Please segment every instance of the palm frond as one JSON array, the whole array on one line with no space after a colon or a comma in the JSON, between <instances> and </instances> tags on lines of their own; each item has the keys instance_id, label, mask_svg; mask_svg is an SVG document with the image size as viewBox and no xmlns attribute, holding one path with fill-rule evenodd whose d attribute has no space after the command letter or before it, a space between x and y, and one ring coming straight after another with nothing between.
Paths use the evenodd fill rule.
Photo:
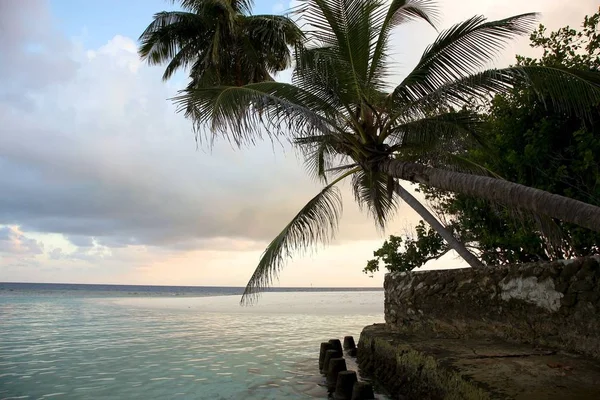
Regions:
<instances>
[{"instance_id":1,"label":"palm frond","mask_svg":"<svg viewBox=\"0 0 600 400\"><path fill-rule=\"evenodd\" d=\"M169 12L163 11L154 15L154 19L139 37L140 45L138 52L143 60L147 60L149 64L154 65L161 64L176 56L181 49L190 44L197 48L201 48L205 39L203 33L210 29L206 21L203 17L193 13L183 12Z\"/></svg>"},{"instance_id":2,"label":"palm frond","mask_svg":"<svg viewBox=\"0 0 600 400\"><path fill-rule=\"evenodd\" d=\"M334 151L328 143L322 142L307 151L304 151L304 164L307 171L312 177L327 184L326 170L330 168L333 164L333 158L335 155Z\"/></svg>"},{"instance_id":3,"label":"palm frond","mask_svg":"<svg viewBox=\"0 0 600 400\"><path fill-rule=\"evenodd\" d=\"M298 87L316 94L340 108L353 104L356 100L356 92L351 90L354 80L349 63L338 55L335 48L329 47L308 48L302 47L295 52L296 62L296 67L293 72L292 81Z\"/></svg>"},{"instance_id":4,"label":"palm frond","mask_svg":"<svg viewBox=\"0 0 600 400\"><path fill-rule=\"evenodd\" d=\"M471 140L477 143L482 143L481 134L482 124L481 117L477 114L467 110L455 112L448 112L419 119L403 122L396 124L390 128L387 138L389 143L392 147L397 146L399 150L405 147L426 146L430 144L444 145L449 152L450 148L446 147L453 141L460 141Z\"/></svg>"},{"instance_id":5,"label":"palm frond","mask_svg":"<svg viewBox=\"0 0 600 400\"><path fill-rule=\"evenodd\" d=\"M331 167L331 168L325 170L325 173L329 173L334 175L337 174L343 173L346 171L353 169L360 168L359 164L355 163L350 163L352 164L346 164L335 167Z\"/></svg>"},{"instance_id":6,"label":"palm frond","mask_svg":"<svg viewBox=\"0 0 600 400\"><path fill-rule=\"evenodd\" d=\"M285 16L273 15L255 15L240 18L240 24L243 26L244 36L259 55L259 60L264 60L265 65L273 72L281 71L287 68L291 62L291 55L290 48L296 48L302 45L304 38L304 34L300 28L289 18Z\"/></svg>"},{"instance_id":7,"label":"palm frond","mask_svg":"<svg viewBox=\"0 0 600 400\"><path fill-rule=\"evenodd\" d=\"M241 86L203 87L187 90L173 99L179 110L194 122L197 133L206 135L212 140L219 134L239 146L250 144L261 138L265 128L268 135L272 137L284 134L298 136L330 131L332 122L336 120L335 111L324 101L310 92L304 91L290 84L275 82L263 82ZM201 131L209 127L209 131Z\"/></svg>"},{"instance_id":8,"label":"palm frond","mask_svg":"<svg viewBox=\"0 0 600 400\"><path fill-rule=\"evenodd\" d=\"M338 132L328 134L309 136L295 137L293 142L304 157L304 163L310 175L319 180L326 182L329 174L332 178L336 178L340 172L344 172L350 168L345 168L334 167L351 161L355 153L356 143L349 142L346 137ZM352 164L353 169L358 164Z\"/></svg>"},{"instance_id":9,"label":"palm frond","mask_svg":"<svg viewBox=\"0 0 600 400\"><path fill-rule=\"evenodd\" d=\"M158 64L169 63L162 79L169 79L176 70L194 65L189 77L195 82L192 86L199 86L200 83L212 86L221 85L241 85L248 83L272 80L272 74L290 67L291 55L290 47L300 46L304 39L303 34L299 27L288 17L276 15L249 15L252 1L206 0L180 1L184 11L165 11L155 14L154 19L140 37L139 55L150 64Z\"/></svg>"},{"instance_id":10,"label":"palm frond","mask_svg":"<svg viewBox=\"0 0 600 400\"><path fill-rule=\"evenodd\" d=\"M305 0L301 2L300 8L307 26L307 37L308 43L315 47L330 49L330 60L336 59L335 64L331 67L345 67L338 70L338 84L342 83L345 90L352 94L355 100L361 101L366 83L372 46L378 34L374 21L382 10L381 4L376 0Z\"/></svg>"},{"instance_id":11,"label":"palm frond","mask_svg":"<svg viewBox=\"0 0 600 400\"><path fill-rule=\"evenodd\" d=\"M524 14L501 20L487 22L483 16L475 16L441 33L434 43L427 48L416 67L395 90L396 96L401 96L407 101L412 101L430 93L443 86L458 79L466 77L481 70L489 64L505 46L506 42L515 37L530 32L536 20L536 14Z\"/></svg>"},{"instance_id":12,"label":"palm frond","mask_svg":"<svg viewBox=\"0 0 600 400\"><path fill-rule=\"evenodd\" d=\"M399 118L422 118L441 107L456 107L460 108L474 100L490 100L493 95L508 92L517 86L529 87L534 89L542 101L550 101L554 106L562 111L579 114L587 114L590 109L590 104L597 104L600 99L600 74L592 71L583 71L557 67L533 66L516 66L500 69L491 69L459 79L444 85L425 95L413 101L406 103L402 95L395 92L391 95L392 109L392 120Z\"/></svg>"},{"instance_id":13,"label":"palm frond","mask_svg":"<svg viewBox=\"0 0 600 400\"><path fill-rule=\"evenodd\" d=\"M221 14L225 14L232 15L237 13L246 14L251 14L254 3L252 0L170 0L171 3L179 3L182 9L192 12L200 14L209 10L221 10Z\"/></svg>"},{"instance_id":14,"label":"palm frond","mask_svg":"<svg viewBox=\"0 0 600 400\"><path fill-rule=\"evenodd\" d=\"M454 154L444 154L440 159L442 160L436 164L439 166L443 165L447 169L454 171L468 173L472 174L477 175L487 176L499 179L505 179L490 169L483 166L471 160L460 155Z\"/></svg>"},{"instance_id":15,"label":"palm frond","mask_svg":"<svg viewBox=\"0 0 600 400\"><path fill-rule=\"evenodd\" d=\"M203 51L199 46L199 42L191 42L182 46L171 59L166 67L162 77L163 81L170 79L177 70L188 68L191 64L196 67L191 69L191 73L192 79L197 79L200 75L204 75L207 71L203 64L200 68L199 62L205 58L202 55Z\"/></svg>"},{"instance_id":16,"label":"palm frond","mask_svg":"<svg viewBox=\"0 0 600 400\"><path fill-rule=\"evenodd\" d=\"M352 175L352 187L355 198L361 210L366 208L379 227L383 230L393 213L397 207L397 201L394 194L395 185L392 177L384 173L376 171L372 169L362 169Z\"/></svg>"},{"instance_id":17,"label":"palm frond","mask_svg":"<svg viewBox=\"0 0 600 400\"><path fill-rule=\"evenodd\" d=\"M592 70L579 70L560 67L532 66L524 66L522 67L514 67L514 73L519 84L533 88L542 102L550 102L554 108L559 111L574 114L583 117L590 117L590 111L600 103L600 73Z\"/></svg>"},{"instance_id":18,"label":"palm frond","mask_svg":"<svg viewBox=\"0 0 600 400\"><path fill-rule=\"evenodd\" d=\"M379 81L384 78L387 58L388 54L389 40L391 32L394 28L403 23L413 20L424 20L435 28L435 24L438 17L436 2L431 0L392 0L388 9L378 28L379 34L372 51L369 75L367 80L374 83Z\"/></svg>"},{"instance_id":19,"label":"palm frond","mask_svg":"<svg viewBox=\"0 0 600 400\"><path fill-rule=\"evenodd\" d=\"M388 29L396 27L403 23L415 20L422 20L426 22L434 28L436 28L436 24L440 16L437 5L435 0L392 0L388 9L382 29Z\"/></svg>"},{"instance_id":20,"label":"palm frond","mask_svg":"<svg viewBox=\"0 0 600 400\"><path fill-rule=\"evenodd\" d=\"M331 137L335 138L335 135L320 135L318 136L307 136L295 138L294 143L303 156L305 167L310 176L317 180L327 184L327 179L325 170L331 166L335 152L328 140Z\"/></svg>"},{"instance_id":21,"label":"palm frond","mask_svg":"<svg viewBox=\"0 0 600 400\"><path fill-rule=\"evenodd\" d=\"M407 103L406 98L402 95L401 90L392 92L389 99L391 118L392 122L399 118L424 118L442 108L461 108L473 100L485 99L490 101L494 94L508 92L519 80L515 78L515 74L512 68L506 69L491 69L465 77L444 85L429 93Z\"/></svg>"},{"instance_id":22,"label":"palm frond","mask_svg":"<svg viewBox=\"0 0 600 400\"><path fill-rule=\"evenodd\" d=\"M342 200L339 190L335 187L336 181L327 186L305 205L293 219L267 247L245 289L241 300L242 304L249 304L256 300L257 296L276 279L287 258L291 258L295 252L304 250L319 243L327 243L335 234L342 211Z\"/></svg>"}]
</instances>

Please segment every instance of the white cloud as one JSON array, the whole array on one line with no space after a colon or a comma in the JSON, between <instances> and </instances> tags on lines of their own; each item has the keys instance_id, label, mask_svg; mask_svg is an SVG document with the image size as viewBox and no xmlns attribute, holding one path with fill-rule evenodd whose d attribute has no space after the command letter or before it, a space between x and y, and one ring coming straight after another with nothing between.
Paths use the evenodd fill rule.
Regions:
<instances>
[{"instance_id":1,"label":"white cloud","mask_svg":"<svg viewBox=\"0 0 600 400\"><path fill-rule=\"evenodd\" d=\"M24 256L28 257L42 254L44 246L41 242L27 236L16 226L4 226L0 225L0 253L4 253L10 256Z\"/></svg>"}]
</instances>

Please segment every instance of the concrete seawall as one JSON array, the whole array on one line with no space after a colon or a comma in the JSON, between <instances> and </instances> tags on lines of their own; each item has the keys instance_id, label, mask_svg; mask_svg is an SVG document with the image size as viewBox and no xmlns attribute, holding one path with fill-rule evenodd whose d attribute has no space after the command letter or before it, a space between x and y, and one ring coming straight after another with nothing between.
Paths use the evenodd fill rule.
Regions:
<instances>
[{"instance_id":1,"label":"concrete seawall","mask_svg":"<svg viewBox=\"0 0 600 400\"><path fill-rule=\"evenodd\" d=\"M372 374L393 392L410 399L560 399L600 399L600 257L589 257L561 262L537 263L473 270L469 269L388 274L385 280L385 323L365 328L359 342L358 356L361 369Z\"/></svg>"}]
</instances>

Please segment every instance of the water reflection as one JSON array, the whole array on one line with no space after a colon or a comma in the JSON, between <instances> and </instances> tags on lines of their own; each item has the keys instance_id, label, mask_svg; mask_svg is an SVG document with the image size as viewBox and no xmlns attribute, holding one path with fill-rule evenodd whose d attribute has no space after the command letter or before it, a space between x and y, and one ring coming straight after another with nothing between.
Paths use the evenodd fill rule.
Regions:
<instances>
[{"instance_id":1,"label":"water reflection","mask_svg":"<svg viewBox=\"0 0 600 400\"><path fill-rule=\"evenodd\" d=\"M137 298L104 299L52 297L3 297L0 306L0 398L27 396L35 398L56 396L62 398L180 398L243 399L327 398L317 366L319 343L331 337L357 336L365 325L382 321L383 294L378 292L342 293L267 293L257 307L243 308L238 306L239 296L194 298Z\"/></svg>"}]
</instances>

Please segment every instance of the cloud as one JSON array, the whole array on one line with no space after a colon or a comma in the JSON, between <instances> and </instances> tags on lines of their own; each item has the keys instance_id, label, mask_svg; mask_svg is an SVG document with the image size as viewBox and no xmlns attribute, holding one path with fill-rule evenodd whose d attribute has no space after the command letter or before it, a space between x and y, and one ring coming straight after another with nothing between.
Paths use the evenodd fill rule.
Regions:
<instances>
[{"instance_id":1,"label":"cloud","mask_svg":"<svg viewBox=\"0 0 600 400\"><path fill-rule=\"evenodd\" d=\"M277 147L266 141L251 149L235 150L222 140L210 151L196 148L190 125L168 100L185 82L180 75L168 83L161 82L162 68L140 64L135 41L116 32L101 46L88 49L66 37L53 20L46 1L38 0L0 1L0 193L0 247L2 279L23 280L23 276L50 281L62 280L93 282L150 282L143 276L135 276L136 271L165 277L174 262L197 267L195 284L222 281L208 278L213 267L223 271L229 266L246 278L264 247L321 187L307 177L301 163L288 146ZM327 266L331 277L349 264L359 272L364 258L380 239L371 220L359 212L346 184L344 191L344 214L338 239L328 258L301 258L294 280ZM443 27L480 12L494 19L529 10L546 11L542 20L551 29L569 23L576 26L584 14L594 12L597 5L588 0L579 1L564 12L563 3L537 0L532 3L469 0L458 5L442 1ZM403 28L393 40L395 59L394 76L397 80L415 64L424 48L436 37L433 29L414 23ZM402 204L398 217L388 233L398 232L403 224L415 225L416 216ZM512 61L514 52L508 49L502 62ZM355 248L361 242L361 254Z\"/></svg>"},{"instance_id":2,"label":"cloud","mask_svg":"<svg viewBox=\"0 0 600 400\"><path fill-rule=\"evenodd\" d=\"M71 78L75 72L77 63L68 57L71 50L71 43L63 36L56 31L47 8L45 2L40 0L22 0L18 2L0 2L0 74L2 81L0 88L0 99L8 101L14 105L26 109L32 106L36 91L57 83L64 82Z\"/></svg>"},{"instance_id":3,"label":"cloud","mask_svg":"<svg viewBox=\"0 0 600 400\"><path fill-rule=\"evenodd\" d=\"M67 239L70 243L77 247L81 248L82 247L90 247L94 245L94 240L92 237L88 236L72 235L73 236L68 236Z\"/></svg>"},{"instance_id":4,"label":"cloud","mask_svg":"<svg viewBox=\"0 0 600 400\"><path fill-rule=\"evenodd\" d=\"M0 226L0 253L4 253L12 256L17 255L34 256L43 253L43 244L40 242L27 236L16 227L14 226Z\"/></svg>"},{"instance_id":5,"label":"cloud","mask_svg":"<svg viewBox=\"0 0 600 400\"><path fill-rule=\"evenodd\" d=\"M226 239L262 246L276 234L319 189L319 185L310 181L296 155L285 145L281 148L266 141L251 149L234 150L223 140L210 151L196 148L190 124L174 108L168 99L176 93L176 88L161 81L161 69L148 67L140 62L133 39L117 35L96 50L66 46L64 37L48 26L48 36L26 35L21 24L12 23L3 47L11 49L15 67L29 59L26 43L42 47L49 43L60 43L62 50L50 57L58 63L77 67L60 73L51 68L44 71L14 68L8 77L0 76L0 88L12 81L29 96L30 107L24 108L12 98L0 98L0 119L4 128L0 140L0 186L9 196L0 196L0 223L19 225L26 231L64 234L78 247L89 247L92 241L111 248L136 245L165 246L181 249L210 246ZM355 228L343 231L342 238L364 238L376 233L370 221L351 206L352 198L348 197L346 217ZM42 75L44 83L25 87L18 82L26 82L34 73ZM14 6L10 15L22 17L26 12ZM39 7L35 15L45 15L38 1L24 6ZM40 25L51 24L50 18L43 18Z\"/></svg>"}]
</instances>

